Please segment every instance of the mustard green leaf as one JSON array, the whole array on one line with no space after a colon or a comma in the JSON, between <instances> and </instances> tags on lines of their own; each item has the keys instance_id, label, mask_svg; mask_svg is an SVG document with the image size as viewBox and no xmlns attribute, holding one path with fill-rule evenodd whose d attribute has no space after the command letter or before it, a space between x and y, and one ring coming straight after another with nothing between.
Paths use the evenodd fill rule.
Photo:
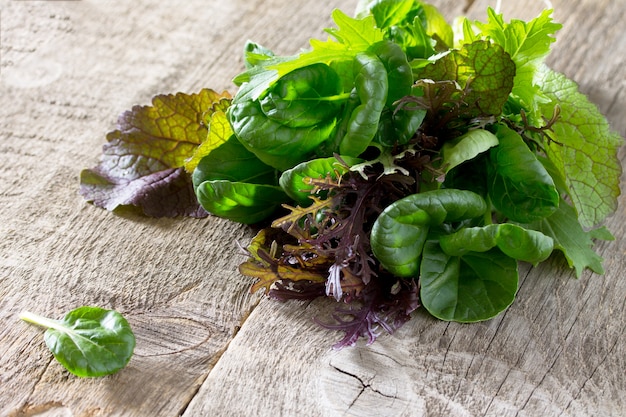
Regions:
<instances>
[{"instance_id":1,"label":"mustard green leaf","mask_svg":"<svg viewBox=\"0 0 626 417\"><path fill-rule=\"evenodd\" d=\"M623 145L624 139L618 134L610 129L608 122L595 105L583 94L578 91L577 84L561 74L544 67L539 75L538 80L545 95L551 99L551 103L541 105L542 114L552 115L556 105L560 108L560 116L552 127L550 135L553 140L547 142L545 149L548 157L565 180L570 192L570 196L583 226L592 227L601 222L617 209L617 198L620 193L619 185L622 167L617 155L618 148Z\"/></svg>"},{"instance_id":2,"label":"mustard green leaf","mask_svg":"<svg viewBox=\"0 0 626 417\"><path fill-rule=\"evenodd\" d=\"M481 31L480 36L487 38L503 47L504 51L507 52L516 65L516 71L512 95L518 98L524 107L532 113L536 113L536 104L547 101L541 92L540 87L536 82L535 75L540 68L549 52L551 44L555 41L554 34L563 26L552 21L552 10L545 10L536 18L528 22L514 19L509 22L505 22L502 15L489 8L487 23L475 22L475 26Z\"/></svg>"},{"instance_id":3,"label":"mustard green leaf","mask_svg":"<svg viewBox=\"0 0 626 417\"><path fill-rule=\"evenodd\" d=\"M186 160L184 167L187 172L192 173L202 158L207 155L213 150L228 140L233 133L225 112L230 105L231 99L224 98L214 104L210 112L208 126L209 130L208 134L202 142L194 151L191 157Z\"/></svg>"},{"instance_id":4,"label":"mustard green leaf","mask_svg":"<svg viewBox=\"0 0 626 417\"><path fill-rule=\"evenodd\" d=\"M212 90L205 89L196 94L159 95L154 98L151 106L137 106L119 116L117 129L107 134L107 139L100 162L96 168L82 170L80 192L85 198L98 206L111 210L128 205L137 207L147 215L157 217L172 217L184 215L203 218L207 214L198 204L194 195L190 176L183 168L185 162L206 138L211 110L214 104L224 98L229 97L228 93L219 94Z\"/></svg>"},{"instance_id":5,"label":"mustard green leaf","mask_svg":"<svg viewBox=\"0 0 626 417\"><path fill-rule=\"evenodd\" d=\"M459 50L454 50L442 56L434 62L418 70L415 76L420 79L425 79L437 81L456 81L462 89L466 89L466 94L463 100L469 108L464 112L470 117L489 115L500 115L512 89L515 72L515 64L501 46L483 41L477 41L470 44L466 44Z\"/></svg>"},{"instance_id":6,"label":"mustard green leaf","mask_svg":"<svg viewBox=\"0 0 626 417\"><path fill-rule=\"evenodd\" d=\"M555 248L563 253L570 267L574 268L577 278L587 268L598 274L604 274L604 269L602 263L604 259L593 250L594 243L592 238L607 238L612 237L606 230L602 228L594 230L588 232L584 230L578 220L575 209L564 201L561 201L559 208L554 214L544 219L524 226L539 231L548 236L553 237Z\"/></svg>"}]
</instances>

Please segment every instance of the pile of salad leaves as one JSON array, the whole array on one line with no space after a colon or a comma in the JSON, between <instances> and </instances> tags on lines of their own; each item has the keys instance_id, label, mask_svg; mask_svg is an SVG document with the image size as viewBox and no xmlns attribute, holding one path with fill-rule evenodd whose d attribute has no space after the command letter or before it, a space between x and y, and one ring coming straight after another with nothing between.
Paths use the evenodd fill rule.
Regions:
<instances>
[{"instance_id":1,"label":"pile of salad leaves","mask_svg":"<svg viewBox=\"0 0 626 417\"><path fill-rule=\"evenodd\" d=\"M342 303L333 317L318 321L325 327L346 332L336 347L351 346L362 336L371 344L383 331L391 333L405 323L419 306L443 321L474 322L494 318L514 301L518 285L518 261L538 264L559 250L579 277L586 268L602 275L602 259L593 249L594 239L613 239L601 222L616 209L621 166L616 153L623 140L573 82L544 64L559 27L548 9L531 21L505 21L502 15L489 8L486 23L461 18L451 27L435 7L415 0L362 1L354 18L337 9L331 14L335 24L326 40L311 39L309 49L293 56L279 56L252 41L245 45L246 70L233 79L239 90L234 96L205 89L198 93L155 96L151 106L137 106L120 116L117 129L108 134L100 164L81 173L81 194L94 204L112 210L120 206L135 206L150 216L191 216L200 218L211 214L260 228L247 248L248 259L240 267L240 273L256 279L251 291L265 290L273 300L307 300L326 295Z\"/></svg>"}]
</instances>

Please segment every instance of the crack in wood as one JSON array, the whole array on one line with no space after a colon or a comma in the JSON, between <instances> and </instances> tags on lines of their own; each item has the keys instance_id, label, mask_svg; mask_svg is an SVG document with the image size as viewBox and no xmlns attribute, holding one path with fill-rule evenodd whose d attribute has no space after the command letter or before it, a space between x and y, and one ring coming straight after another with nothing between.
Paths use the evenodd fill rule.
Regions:
<instances>
[{"instance_id":1,"label":"crack in wood","mask_svg":"<svg viewBox=\"0 0 626 417\"><path fill-rule=\"evenodd\" d=\"M332 367L337 371L352 378L357 380L361 385L361 389L359 393L355 397L348 407L348 410L353 407L365 391L369 389L371 391L383 397L395 400L398 399L396 395L389 395L382 392L372 387L371 383L367 383L359 376L339 368L336 366L331 364ZM376 378L376 373L372 378L372 380Z\"/></svg>"}]
</instances>

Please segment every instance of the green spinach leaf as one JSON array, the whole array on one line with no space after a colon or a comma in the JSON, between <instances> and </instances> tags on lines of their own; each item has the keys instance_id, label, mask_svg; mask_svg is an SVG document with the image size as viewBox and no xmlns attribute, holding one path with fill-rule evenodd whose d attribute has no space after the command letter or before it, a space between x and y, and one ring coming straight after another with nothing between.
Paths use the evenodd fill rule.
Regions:
<instances>
[{"instance_id":1,"label":"green spinach leaf","mask_svg":"<svg viewBox=\"0 0 626 417\"><path fill-rule=\"evenodd\" d=\"M373 226L371 234L371 247L375 256L388 271L399 277L417 277L419 273L420 258L431 226L439 226L445 223L456 222L483 216L487 209L487 205L481 196L470 191L447 189L440 189L411 195L395 202L387 207L376 220Z\"/></svg>"},{"instance_id":2,"label":"green spinach leaf","mask_svg":"<svg viewBox=\"0 0 626 417\"><path fill-rule=\"evenodd\" d=\"M80 377L97 377L112 374L125 367L132 356L136 344L135 337L126 319L118 312L97 307L84 306L71 311L61 320L53 320L28 312L24 312L19 316L24 321L47 328L44 337L45 343L59 362L70 372Z\"/></svg>"},{"instance_id":3,"label":"green spinach leaf","mask_svg":"<svg viewBox=\"0 0 626 417\"><path fill-rule=\"evenodd\" d=\"M500 144L490 150L490 162L488 166L489 196L492 203L497 210L513 221L527 223L547 217L557 210L559 203L560 197L552 178L538 159L525 143L519 134L504 125L497 125L496 134Z\"/></svg>"},{"instance_id":4,"label":"green spinach leaf","mask_svg":"<svg viewBox=\"0 0 626 417\"><path fill-rule=\"evenodd\" d=\"M461 256L451 256L442 251L437 241L426 241L420 270L421 276L420 280L421 286L420 297L425 308L434 316L443 320L462 322L473 322L491 319L510 306L514 300L518 284L517 261L495 249L480 253L476 252L469 252Z\"/></svg>"}]
</instances>

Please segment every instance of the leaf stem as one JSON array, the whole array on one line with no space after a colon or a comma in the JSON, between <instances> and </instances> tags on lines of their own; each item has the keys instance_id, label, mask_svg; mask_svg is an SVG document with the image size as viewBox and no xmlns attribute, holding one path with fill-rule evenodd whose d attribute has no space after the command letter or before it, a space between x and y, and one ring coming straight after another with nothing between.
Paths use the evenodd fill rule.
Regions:
<instances>
[{"instance_id":1,"label":"leaf stem","mask_svg":"<svg viewBox=\"0 0 626 417\"><path fill-rule=\"evenodd\" d=\"M20 319L29 323L32 324L47 328L52 328L58 330L64 330L65 328L61 325L59 321L47 318L28 311L23 311L19 316Z\"/></svg>"}]
</instances>

